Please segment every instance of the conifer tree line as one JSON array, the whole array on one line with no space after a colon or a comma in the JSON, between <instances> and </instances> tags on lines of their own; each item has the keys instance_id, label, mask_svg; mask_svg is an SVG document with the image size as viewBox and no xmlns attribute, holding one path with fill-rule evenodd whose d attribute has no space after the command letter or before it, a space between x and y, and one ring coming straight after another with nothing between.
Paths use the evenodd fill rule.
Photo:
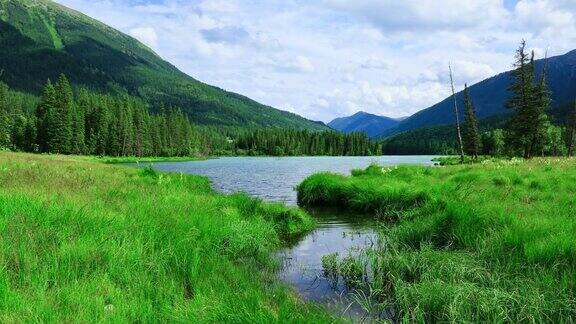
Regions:
<instances>
[{"instance_id":1,"label":"conifer tree line","mask_svg":"<svg viewBox=\"0 0 576 324\"><path fill-rule=\"evenodd\" d=\"M576 107L568 114L566 127L553 125L549 114L551 103L551 95L547 85L546 74L546 62L537 79L535 69L534 52L527 53L526 42L523 40L516 52L511 84L509 88L510 96L505 104L511 113L509 120L503 129L497 129L481 133L474 106L466 84L464 91L464 110L465 118L463 136L464 153L476 159L480 154L493 155L521 156L527 159L537 156L553 155L551 156L568 155L572 157L576 138Z\"/></svg>"},{"instance_id":2,"label":"conifer tree line","mask_svg":"<svg viewBox=\"0 0 576 324\"><path fill-rule=\"evenodd\" d=\"M126 95L114 95L98 94L84 88L74 91L65 75L61 75L55 83L47 80L40 99L10 90L6 84L0 82L0 148L29 152L108 156L199 156L232 154L271 155L371 155L381 153L379 145L372 142L363 134L344 134L333 132L312 132L277 128L248 130L242 129L221 129L217 127L194 126L180 109L172 107L161 108L158 113L150 113L147 105L139 99Z\"/></svg>"},{"instance_id":3,"label":"conifer tree line","mask_svg":"<svg viewBox=\"0 0 576 324\"><path fill-rule=\"evenodd\" d=\"M96 94L82 88L75 95L70 84L65 76L61 75L54 85L49 79L44 88L40 101L34 109L18 106L14 100L10 100L8 87L4 84L0 84L0 130L2 134L1 147L30 152L90 155L131 156L190 156L198 154L200 146L198 133L194 131L186 116L178 109L164 109L157 115L150 114L145 104L135 98L127 96L113 96Z\"/></svg>"},{"instance_id":4,"label":"conifer tree line","mask_svg":"<svg viewBox=\"0 0 576 324\"><path fill-rule=\"evenodd\" d=\"M282 156L301 155L355 156L381 155L382 145L371 141L365 133L356 133L346 134L334 131L321 133L302 130L262 129L241 133L238 137L236 145L238 154Z\"/></svg>"}]
</instances>

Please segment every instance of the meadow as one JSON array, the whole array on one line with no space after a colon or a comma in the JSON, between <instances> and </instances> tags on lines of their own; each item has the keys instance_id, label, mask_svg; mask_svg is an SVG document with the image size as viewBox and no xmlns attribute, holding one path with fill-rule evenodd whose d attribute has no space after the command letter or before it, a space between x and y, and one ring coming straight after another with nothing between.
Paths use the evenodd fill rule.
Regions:
<instances>
[{"instance_id":1,"label":"meadow","mask_svg":"<svg viewBox=\"0 0 576 324\"><path fill-rule=\"evenodd\" d=\"M576 320L576 159L486 160L476 164L440 167L401 166L389 168L373 165L364 170L354 170L351 176L323 173L310 176L298 188L299 203L306 206L325 205L372 213L382 226L380 244L359 254L352 262L349 257L334 260L333 255L326 258L325 272L333 276L336 271L346 280L358 287L357 292L368 309L391 310L397 320L411 322L537 322L570 323ZM370 273L357 273L370 268Z\"/></svg>"},{"instance_id":2,"label":"meadow","mask_svg":"<svg viewBox=\"0 0 576 324\"><path fill-rule=\"evenodd\" d=\"M333 318L317 306L303 302L286 287L278 282L274 272L279 263L273 257L274 253L285 241L315 227L312 218L301 210L278 204L267 204L242 194L225 196L212 191L206 178L188 175L159 173L151 169L119 166L69 157L0 152L0 303L0 322L304 322L335 322Z\"/></svg>"}]
</instances>

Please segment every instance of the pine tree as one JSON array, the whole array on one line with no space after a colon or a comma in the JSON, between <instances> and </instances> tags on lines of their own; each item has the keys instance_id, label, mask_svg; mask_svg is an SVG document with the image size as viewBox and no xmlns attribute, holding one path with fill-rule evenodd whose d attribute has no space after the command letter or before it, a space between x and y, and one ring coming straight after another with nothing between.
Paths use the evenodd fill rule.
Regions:
<instances>
[{"instance_id":1,"label":"pine tree","mask_svg":"<svg viewBox=\"0 0 576 324\"><path fill-rule=\"evenodd\" d=\"M37 137L36 142L39 146L39 150L42 152L49 152L49 134L48 130L51 125L50 119L53 114L54 116L57 105L56 100L56 94L55 89L53 85L50 80L47 80L43 90L43 94L41 100L41 102L36 111L37 127Z\"/></svg>"},{"instance_id":2,"label":"pine tree","mask_svg":"<svg viewBox=\"0 0 576 324\"><path fill-rule=\"evenodd\" d=\"M77 104L73 106L72 117L72 130L71 149L71 153L80 155L81 154L87 154L86 135L86 114L89 108L88 96L85 89L82 89L79 91Z\"/></svg>"},{"instance_id":3,"label":"pine tree","mask_svg":"<svg viewBox=\"0 0 576 324\"><path fill-rule=\"evenodd\" d=\"M472 103L467 86L465 84L464 97L465 114L464 135L464 148L466 153L476 159L480 153L482 144L475 109Z\"/></svg>"},{"instance_id":4,"label":"pine tree","mask_svg":"<svg viewBox=\"0 0 576 324\"><path fill-rule=\"evenodd\" d=\"M15 149L20 151L25 149L26 135L26 129L28 122L26 117L23 113L18 113L13 116L12 124L11 137L11 146Z\"/></svg>"},{"instance_id":5,"label":"pine tree","mask_svg":"<svg viewBox=\"0 0 576 324\"><path fill-rule=\"evenodd\" d=\"M531 158L537 131L539 131L534 122L540 117L537 99L537 91L534 85L534 52L530 57L526 52L526 44L524 39L516 52L516 57L515 70L512 71L512 83L508 89L512 94L506 103L506 107L514 111L508 124L507 143L511 150L517 150L522 151L524 158Z\"/></svg>"},{"instance_id":6,"label":"pine tree","mask_svg":"<svg viewBox=\"0 0 576 324\"><path fill-rule=\"evenodd\" d=\"M110 133L112 132L110 125L111 114L109 112L109 104L108 100L102 99L100 107L96 109L95 114L94 146L95 150L95 154L103 156L110 154L111 149L108 145Z\"/></svg>"},{"instance_id":7,"label":"pine tree","mask_svg":"<svg viewBox=\"0 0 576 324\"><path fill-rule=\"evenodd\" d=\"M551 124L548 112L551 103L550 92L548 89L546 78L546 63L543 69L539 82L534 88L534 105L532 109L532 115L534 116L531 125L532 137L530 147L531 155L534 155L539 149L543 156L547 140L550 136L550 128Z\"/></svg>"},{"instance_id":8,"label":"pine tree","mask_svg":"<svg viewBox=\"0 0 576 324\"><path fill-rule=\"evenodd\" d=\"M24 150L28 152L37 152L39 148L36 142L37 134L37 122L35 118L35 116L31 115L28 119L25 131Z\"/></svg>"},{"instance_id":9,"label":"pine tree","mask_svg":"<svg viewBox=\"0 0 576 324\"><path fill-rule=\"evenodd\" d=\"M576 136L576 100L575 100L573 109L569 115L568 118L568 157L572 157L574 153L574 143Z\"/></svg>"},{"instance_id":10,"label":"pine tree","mask_svg":"<svg viewBox=\"0 0 576 324\"><path fill-rule=\"evenodd\" d=\"M74 104L72 90L67 78L62 74L54 87L55 91L54 95L55 103L47 112L46 119L47 142L48 152L55 153L67 154L71 153L73 116Z\"/></svg>"},{"instance_id":11,"label":"pine tree","mask_svg":"<svg viewBox=\"0 0 576 324\"><path fill-rule=\"evenodd\" d=\"M140 157L146 155L149 150L149 133L147 125L146 115L142 109L136 108L133 115L133 120L135 131L134 147L134 151L135 155Z\"/></svg>"},{"instance_id":12,"label":"pine tree","mask_svg":"<svg viewBox=\"0 0 576 324\"><path fill-rule=\"evenodd\" d=\"M8 104L8 86L2 82L0 82L0 148L9 148L11 145L11 121Z\"/></svg>"}]
</instances>

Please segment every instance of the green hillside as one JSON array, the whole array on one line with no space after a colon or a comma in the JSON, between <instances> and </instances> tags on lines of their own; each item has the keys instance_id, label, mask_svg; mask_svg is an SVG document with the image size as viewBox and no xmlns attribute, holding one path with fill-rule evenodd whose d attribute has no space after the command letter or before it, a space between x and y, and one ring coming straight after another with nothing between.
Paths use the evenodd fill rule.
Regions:
<instances>
[{"instance_id":1,"label":"green hillside","mask_svg":"<svg viewBox=\"0 0 576 324\"><path fill-rule=\"evenodd\" d=\"M47 0L0 0L0 70L4 71L1 77L11 88L39 95L47 78L56 79L60 73L66 74L75 86L85 86L97 91L129 94L139 96L156 109L163 105L180 107L196 123L210 125L237 126L269 126L316 130L328 129L323 124L310 121L300 116L260 104L246 97L211 86L198 81L180 71L137 40L80 13Z\"/></svg>"}]
</instances>

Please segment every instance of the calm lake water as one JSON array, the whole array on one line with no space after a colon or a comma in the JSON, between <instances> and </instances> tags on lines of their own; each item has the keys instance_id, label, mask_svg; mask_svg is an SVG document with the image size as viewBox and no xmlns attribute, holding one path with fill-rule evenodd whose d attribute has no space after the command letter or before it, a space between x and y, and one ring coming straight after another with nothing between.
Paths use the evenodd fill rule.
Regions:
<instances>
[{"instance_id":1,"label":"calm lake water","mask_svg":"<svg viewBox=\"0 0 576 324\"><path fill-rule=\"evenodd\" d=\"M327 171L349 175L352 169L365 168L372 163L387 166L403 164L432 165L434 156L383 156L376 157L231 157L201 161L185 162L171 162L155 163L154 167L159 170L188 173L206 176L210 179L215 190L226 193L243 192L267 201L282 202L291 205L297 205L296 194L294 188L308 176L318 172ZM283 266L279 274L280 278L295 288L303 298L324 304L336 314L349 317L353 320L361 319L366 315L361 306L355 302L343 282L339 281L335 283L324 276L321 261L322 256L336 252L341 258L356 253L364 248L377 244L376 224L369 216L347 213L340 210L310 210L311 214L316 218L318 226L315 230L279 253Z\"/></svg>"},{"instance_id":2,"label":"calm lake water","mask_svg":"<svg viewBox=\"0 0 576 324\"><path fill-rule=\"evenodd\" d=\"M211 181L215 190L226 193L243 192L267 201L282 202L292 205L296 205L296 193L293 189L308 176L321 171L327 171L345 174L350 174L351 169L360 168L365 168L373 162L384 166L402 164L409 164L432 165L431 159L435 156L383 156L381 157L283 157L279 158L271 157L228 157L203 161L181 162L170 162L154 163L154 167L158 170L180 172L207 176Z\"/></svg>"}]
</instances>

